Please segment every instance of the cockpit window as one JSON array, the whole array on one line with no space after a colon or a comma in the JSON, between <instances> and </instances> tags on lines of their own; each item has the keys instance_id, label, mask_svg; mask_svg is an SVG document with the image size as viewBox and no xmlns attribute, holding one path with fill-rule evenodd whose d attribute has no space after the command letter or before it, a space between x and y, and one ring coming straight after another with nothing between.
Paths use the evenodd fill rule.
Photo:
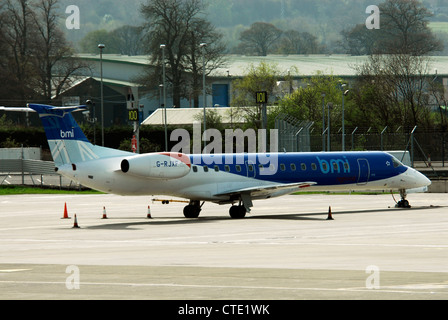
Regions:
<instances>
[{"instance_id":1,"label":"cockpit window","mask_svg":"<svg viewBox=\"0 0 448 320\"><path fill-rule=\"evenodd\" d=\"M394 168L396 168L404 165L396 158L392 156L392 160Z\"/></svg>"}]
</instances>

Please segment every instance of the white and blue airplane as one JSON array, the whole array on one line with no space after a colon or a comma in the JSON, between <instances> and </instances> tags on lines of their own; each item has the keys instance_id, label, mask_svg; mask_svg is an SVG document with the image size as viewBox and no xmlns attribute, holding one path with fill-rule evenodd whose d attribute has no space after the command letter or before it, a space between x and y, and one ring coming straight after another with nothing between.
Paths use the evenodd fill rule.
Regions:
<instances>
[{"instance_id":1,"label":"white and blue airplane","mask_svg":"<svg viewBox=\"0 0 448 320\"><path fill-rule=\"evenodd\" d=\"M162 195L190 199L183 211L185 218L197 218L205 201L232 205L229 212L232 218L243 218L253 205L253 200L264 199L281 196L305 189L312 191L366 191L383 190L400 191L401 199L396 205L400 207L410 207L406 198L407 190L426 187L431 184L429 179L414 169L406 166L393 156L385 152L319 152L297 153L223 154L206 154L190 155L174 152L139 154L93 145L86 137L72 116L72 112L86 110L87 106L71 107L58 107L36 104L28 104L27 108L16 109L37 112L43 124L57 172L62 175L92 189L120 195Z\"/></svg>"}]
</instances>

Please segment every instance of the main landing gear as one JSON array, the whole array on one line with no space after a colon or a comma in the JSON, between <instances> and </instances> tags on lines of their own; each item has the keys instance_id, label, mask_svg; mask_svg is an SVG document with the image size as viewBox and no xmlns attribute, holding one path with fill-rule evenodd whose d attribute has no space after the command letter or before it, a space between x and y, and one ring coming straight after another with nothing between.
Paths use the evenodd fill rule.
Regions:
<instances>
[{"instance_id":1,"label":"main landing gear","mask_svg":"<svg viewBox=\"0 0 448 320\"><path fill-rule=\"evenodd\" d=\"M190 205L185 206L183 210L183 213L186 218L198 218L201 211L201 208L203 204L201 205L199 201L193 200L191 200L189 204Z\"/></svg>"},{"instance_id":2,"label":"main landing gear","mask_svg":"<svg viewBox=\"0 0 448 320\"><path fill-rule=\"evenodd\" d=\"M232 219L241 219L245 217L247 211L245 206L240 204L241 205L236 206L236 205L231 206L229 213Z\"/></svg>"},{"instance_id":3,"label":"main landing gear","mask_svg":"<svg viewBox=\"0 0 448 320\"><path fill-rule=\"evenodd\" d=\"M198 218L200 213L202 209L201 208L204 203L200 204L200 201L195 200L191 200L189 204L190 205L185 206L183 210L183 213L186 218ZM234 205L230 208L229 213L232 219L241 219L245 217L247 210L245 206L240 201L240 205Z\"/></svg>"},{"instance_id":4,"label":"main landing gear","mask_svg":"<svg viewBox=\"0 0 448 320\"><path fill-rule=\"evenodd\" d=\"M399 190L401 198L401 200L396 203L395 207L400 208L411 208L410 204L409 203L406 199L407 194L405 189L400 189L402 190Z\"/></svg>"}]
</instances>

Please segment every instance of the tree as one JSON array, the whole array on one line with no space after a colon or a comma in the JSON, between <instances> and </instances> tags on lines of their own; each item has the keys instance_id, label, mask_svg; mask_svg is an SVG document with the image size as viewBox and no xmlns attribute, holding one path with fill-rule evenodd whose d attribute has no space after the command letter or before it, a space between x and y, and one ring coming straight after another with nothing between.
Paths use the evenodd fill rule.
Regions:
<instances>
[{"instance_id":1,"label":"tree","mask_svg":"<svg viewBox=\"0 0 448 320\"><path fill-rule=\"evenodd\" d=\"M35 87L40 89L41 94L46 101L50 102L53 95L57 97L61 92L70 82L70 77L76 75L77 71L84 69L88 66L71 57L74 52L70 47L57 23L59 17L57 13L59 0L38 0L33 6L33 24L36 30L35 46L33 50L33 63L36 74L37 83Z\"/></svg>"},{"instance_id":2,"label":"tree","mask_svg":"<svg viewBox=\"0 0 448 320\"><path fill-rule=\"evenodd\" d=\"M345 30L341 32L344 38L342 45L348 53L355 54L401 54L424 55L443 50L442 42L436 38L436 37L428 26L429 19L432 15L426 7L418 0L387 0L379 6L381 18L380 30L368 30L364 24L360 24L349 30Z\"/></svg>"},{"instance_id":3,"label":"tree","mask_svg":"<svg viewBox=\"0 0 448 320\"><path fill-rule=\"evenodd\" d=\"M231 107L238 107L237 111L237 115L243 117L248 124L253 128L261 128L261 122L262 110L260 105L255 107L255 93L261 91L267 91L268 97L272 97L274 89L276 86L279 79L284 77L279 70L276 64L270 64L263 61L257 66L252 64L247 68L247 73L243 78L234 80L232 83L232 96Z\"/></svg>"},{"instance_id":4,"label":"tree","mask_svg":"<svg viewBox=\"0 0 448 320\"><path fill-rule=\"evenodd\" d=\"M240 46L242 50L249 54L255 54L261 56L265 56L268 54L282 34L282 31L273 25L269 23L261 22L254 22L250 28L240 33L240 40L241 42Z\"/></svg>"},{"instance_id":5,"label":"tree","mask_svg":"<svg viewBox=\"0 0 448 320\"><path fill-rule=\"evenodd\" d=\"M8 75L8 85L10 89L8 97L12 105L22 105L31 100L38 100L48 103L54 95L58 96L61 91L69 84L71 79L78 71L87 67L76 59L72 58L73 52L58 26L58 0L7 0L0 12L0 21L2 21L3 27L0 32L0 47L4 47L5 51L2 57L5 71Z\"/></svg>"},{"instance_id":6,"label":"tree","mask_svg":"<svg viewBox=\"0 0 448 320\"><path fill-rule=\"evenodd\" d=\"M365 24L359 24L351 29L345 29L340 32L343 38L339 43L343 50L349 54L354 55L369 55L375 53L375 49L378 47L377 42L381 34L381 30L376 30L374 29L370 30L366 28Z\"/></svg>"},{"instance_id":7,"label":"tree","mask_svg":"<svg viewBox=\"0 0 448 320\"><path fill-rule=\"evenodd\" d=\"M210 72L223 64L221 53L224 49L221 41L222 35L216 31L214 26L203 17L202 1L198 0L149 0L140 9L147 22L145 26L146 36L146 47L151 55L151 64L159 66L155 70L151 70L147 73L145 81L146 85L157 86L162 83L161 78L161 71L163 52L168 66L166 74L168 81L172 85L173 97L173 104L179 107L181 98L193 94L196 106L198 101L199 87L198 78L202 71L200 59L202 53L198 43L208 43L204 51L207 71ZM192 79L191 83L192 91L185 90L188 86L189 79L185 75L185 71L190 71ZM166 46L161 50L161 44Z\"/></svg>"},{"instance_id":8,"label":"tree","mask_svg":"<svg viewBox=\"0 0 448 320\"><path fill-rule=\"evenodd\" d=\"M428 90L431 86L432 77L429 76L431 68L431 59L426 56L417 56L409 54L403 54L381 55L378 54L370 56L368 62L356 68L358 73L358 82L357 86L359 89L358 101L360 106L367 108L374 114L374 118L380 119L383 124L392 127L401 126L411 129L415 126L424 127L429 127L429 95Z\"/></svg>"},{"instance_id":9,"label":"tree","mask_svg":"<svg viewBox=\"0 0 448 320\"><path fill-rule=\"evenodd\" d=\"M434 35L428 26L428 20L432 15L426 7L418 0L388 0L379 6L381 14L381 29L384 36L380 39L378 48L381 53L402 53L416 55L423 55L432 52L442 50L442 45L440 41L436 39Z\"/></svg>"},{"instance_id":10,"label":"tree","mask_svg":"<svg viewBox=\"0 0 448 320\"><path fill-rule=\"evenodd\" d=\"M80 47L83 53L98 53L98 44L103 43L107 46L103 50L104 54L111 53L129 55L138 55L144 53L142 28L133 26L125 25L109 32L105 29L101 29L89 32L80 42Z\"/></svg>"},{"instance_id":11,"label":"tree","mask_svg":"<svg viewBox=\"0 0 448 320\"><path fill-rule=\"evenodd\" d=\"M12 89L7 96L11 102L14 98L20 101L24 101L28 98L34 97L35 93L30 82L33 72L30 61L31 59L31 40L35 31L31 26L32 21L31 19L32 11L27 0L6 0L2 9L1 15L3 21L2 36L6 50L4 57L7 66L6 71L9 76L9 85Z\"/></svg>"},{"instance_id":12,"label":"tree","mask_svg":"<svg viewBox=\"0 0 448 320\"><path fill-rule=\"evenodd\" d=\"M317 38L313 35L307 32L300 32L296 30L286 30L283 34L279 41L277 52L283 54L314 54L320 53L324 50L318 43Z\"/></svg>"},{"instance_id":13,"label":"tree","mask_svg":"<svg viewBox=\"0 0 448 320\"><path fill-rule=\"evenodd\" d=\"M341 89L342 79L332 75L323 75L319 72L309 79L305 80L303 85L289 95L278 101L278 109L272 114L275 116L280 113L288 114L300 120L304 120L313 121L315 124L322 125L322 111L323 103L325 106L325 117L327 117L326 105L331 102L334 105L331 113L331 123L338 124L333 127L340 126L341 122L342 106L342 94ZM356 121L354 112L355 108L350 95L345 98L345 121L346 125L350 125Z\"/></svg>"}]
</instances>

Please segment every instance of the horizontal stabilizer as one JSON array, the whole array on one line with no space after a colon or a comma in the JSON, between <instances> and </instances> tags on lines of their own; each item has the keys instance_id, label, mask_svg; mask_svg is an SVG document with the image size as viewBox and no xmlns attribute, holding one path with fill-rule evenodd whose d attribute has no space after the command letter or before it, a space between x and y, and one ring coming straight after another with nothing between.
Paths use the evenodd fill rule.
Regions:
<instances>
[{"instance_id":1,"label":"horizontal stabilizer","mask_svg":"<svg viewBox=\"0 0 448 320\"><path fill-rule=\"evenodd\" d=\"M24 112L37 112L42 113L49 110L57 110L65 112L72 112L83 111L87 110L87 106L83 105L81 106L77 106L57 107L38 104L28 104L28 106L32 106L32 108L30 107L8 107L0 106L0 111Z\"/></svg>"}]
</instances>

